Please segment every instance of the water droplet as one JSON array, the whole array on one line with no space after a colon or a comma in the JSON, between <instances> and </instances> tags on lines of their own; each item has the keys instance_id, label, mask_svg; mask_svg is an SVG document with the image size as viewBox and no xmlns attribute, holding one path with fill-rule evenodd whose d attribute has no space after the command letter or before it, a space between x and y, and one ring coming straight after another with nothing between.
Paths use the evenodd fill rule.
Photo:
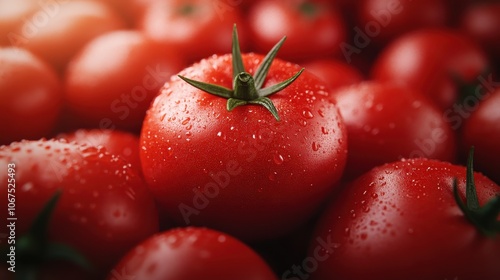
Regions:
<instances>
[{"instance_id":1,"label":"water droplet","mask_svg":"<svg viewBox=\"0 0 500 280\"><path fill-rule=\"evenodd\" d=\"M320 148L321 147L320 144L319 144L315 142L314 143L313 141L312 146L313 151L318 151Z\"/></svg>"},{"instance_id":2,"label":"water droplet","mask_svg":"<svg viewBox=\"0 0 500 280\"><path fill-rule=\"evenodd\" d=\"M325 135L329 134L328 133L328 129L324 127L321 127L321 132Z\"/></svg>"},{"instance_id":3,"label":"water droplet","mask_svg":"<svg viewBox=\"0 0 500 280\"><path fill-rule=\"evenodd\" d=\"M183 125L185 125L189 123L190 119L191 118L187 117L180 123Z\"/></svg>"},{"instance_id":4,"label":"water droplet","mask_svg":"<svg viewBox=\"0 0 500 280\"><path fill-rule=\"evenodd\" d=\"M284 159L282 155L277 153L275 155L274 153L273 159L275 164L279 165L283 163L284 161Z\"/></svg>"},{"instance_id":5,"label":"water droplet","mask_svg":"<svg viewBox=\"0 0 500 280\"><path fill-rule=\"evenodd\" d=\"M160 117L160 121L164 121L165 117L166 117L166 113L164 114Z\"/></svg>"},{"instance_id":6,"label":"water droplet","mask_svg":"<svg viewBox=\"0 0 500 280\"><path fill-rule=\"evenodd\" d=\"M223 136L222 135L222 133L220 130L216 135L219 137Z\"/></svg>"},{"instance_id":7,"label":"water droplet","mask_svg":"<svg viewBox=\"0 0 500 280\"><path fill-rule=\"evenodd\" d=\"M312 119L314 116L312 112L309 109L305 108L307 109L303 109L302 114L303 117L307 119Z\"/></svg>"},{"instance_id":8,"label":"water droplet","mask_svg":"<svg viewBox=\"0 0 500 280\"><path fill-rule=\"evenodd\" d=\"M271 172L268 177L270 181L276 181L277 177L277 172L275 171L273 172Z\"/></svg>"},{"instance_id":9,"label":"water droplet","mask_svg":"<svg viewBox=\"0 0 500 280\"><path fill-rule=\"evenodd\" d=\"M318 113L320 117L324 117L325 116L323 111L322 110L318 110Z\"/></svg>"}]
</instances>

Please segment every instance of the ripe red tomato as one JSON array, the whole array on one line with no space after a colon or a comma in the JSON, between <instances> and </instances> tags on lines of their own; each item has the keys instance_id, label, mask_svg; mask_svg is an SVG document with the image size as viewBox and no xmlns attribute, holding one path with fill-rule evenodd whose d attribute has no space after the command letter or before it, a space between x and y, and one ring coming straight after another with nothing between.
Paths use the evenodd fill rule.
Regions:
<instances>
[{"instance_id":1,"label":"ripe red tomato","mask_svg":"<svg viewBox=\"0 0 500 280\"><path fill-rule=\"evenodd\" d=\"M23 20L22 24L11 30L9 38L10 43L15 46L27 48L47 61L59 71L62 72L70 59L82 46L93 38L104 33L114 30L125 28L126 25L121 17L114 12L111 8L104 4L96 1L70 1L56 0L54 1L35 1L38 8L35 12Z\"/></svg>"},{"instance_id":2,"label":"ripe red tomato","mask_svg":"<svg viewBox=\"0 0 500 280\"><path fill-rule=\"evenodd\" d=\"M206 279L232 280L237 279L241 280L250 279L269 280L277 278L267 264L254 251L238 240L224 233L209 229L188 227L174 229L152 236L138 245L126 255L122 259L109 275L108 280L135 279L162 280L166 279L179 280Z\"/></svg>"},{"instance_id":3,"label":"ripe red tomato","mask_svg":"<svg viewBox=\"0 0 500 280\"><path fill-rule=\"evenodd\" d=\"M500 3L491 2L491 3L481 3L474 5L472 5L463 12L461 19L461 29L479 43L484 49L488 51L490 55L500 60Z\"/></svg>"},{"instance_id":4,"label":"ripe red tomato","mask_svg":"<svg viewBox=\"0 0 500 280\"><path fill-rule=\"evenodd\" d=\"M192 86L182 79L175 77L167 83L153 103L146 116L141 134L141 160L145 179L160 204L174 220L182 224L208 226L247 240L254 240L275 237L286 233L302 224L312 215L341 176L346 159L346 139L345 130L336 106L328 98L327 86L312 74L303 72L292 84L269 97L281 119L277 121L265 106L239 106L228 112L229 100L207 93ZM180 75L190 79L229 88L233 85L232 55L210 57L182 71ZM282 60L275 60L263 82L263 90L291 77L300 70L298 66ZM254 74L264 57L257 54L248 54L243 56L241 63L249 74L237 75L235 83ZM236 69L237 74L243 72Z\"/></svg>"},{"instance_id":5,"label":"ripe red tomato","mask_svg":"<svg viewBox=\"0 0 500 280\"><path fill-rule=\"evenodd\" d=\"M498 235L485 236L465 217L454 198L453 183L455 177L458 182L459 196L463 200L466 177L466 168L448 163L425 159L411 159L388 164L373 169L346 187L332 202L320 221L309 252L315 257L317 271L313 272L311 279L485 279L500 279L500 239ZM480 205L500 194L500 187L479 173L474 173L475 184ZM497 213L493 217L498 222Z\"/></svg>"},{"instance_id":6,"label":"ripe red tomato","mask_svg":"<svg viewBox=\"0 0 500 280\"><path fill-rule=\"evenodd\" d=\"M500 112L498 109L500 105L500 90L496 90L485 100L479 104L476 103L476 108L471 112L466 112L469 114L465 120L465 124L462 133L463 140L465 149L469 149L471 146L475 146L476 156L476 162L477 170L483 172L488 176L500 184L500 147L498 143L500 143Z\"/></svg>"},{"instance_id":7,"label":"ripe red tomato","mask_svg":"<svg viewBox=\"0 0 500 280\"><path fill-rule=\"evenodd\" d=\"M341 50L339 46L345 39L345 28L343 20L339 13L324 1L277 1L261 1L252 6L249 10L248 21L254 49L260 52L264 52L268 50L285 34L287 35L287 42L280 52L279 57L292 61L298 61L308 59L323 58L335 54L339 54Z\"/></svg>"},{"instance_id":8,"label":"ripe red tomato","mask_svg":"<svg viewBox=\"0 0 500 280\"><path fill-rule=\"evenodd\" d=\"M362 73L356 68L346 63L342 62L338 60L328 60L324 59L320 60L309 61L303 64L306 69L310 72L315 75L328 85L332 90L346 86L353 85L359 83L364 79Z\"/></svg>"},{"instance_id":9,"label":"ripe red tomato","mask_svg":"<svg viewBox=\"0 0 500 280\"><path fill-rule=\"evenodd\" d=\"M121 128L133 131L139 131L147 109L159 90L172 74L177 73L184 65L167 46L154 42L138 31L116 31L100 36L86 45L70 63L65 76L65 98L72 123L87 127L105 129ZM103 60L108 61L102 65Z\"/></svg>"},{"instance_id":10,"label":"ripe red tomato","mask_svg":"<svg viewBox=\"0 0 500 280\"><path fill-rule=\"evenodd\" d=\"M49 136L55 126L61 110L62 98L61 82L53 69L46 63L26 50L18 48L0 48L0 118L2 121L0 128L0 145L23 139L36 139Z\"/></svg>"},{"instance_id":11,"label":"ripe red tomato","mask_svg":"<svg viewBox=\"0 0 500 280\"><path fill-rule=\"evenodd\" d=\"M144 14L138 21L137 26L148 36L160 42L170 45L175 49L191 63L214 54L223 54L227 52L227 47L231 42L231 31L234 23L237 25L240 31L243 50L246 45L246 23L236 5L237 1L188 0L172 0L168 1L152 1L146 5Z\"/></svg>"},{"instance_id":12,"label":"ripe red tomato","mask_svg":"<svg viewBox=\"0 0 500 280\"><path fill-rule=\"evenodd\" d=\"M478 77L488 68L488 61L482 49L465 36L455 31L440 29L414 31L398 38L382 51L379 58L375 62L372 69L372 77L377 80L398 82L403 83L422 91L444 110L450 108L458 99L458 86L455 78L459 78L465 82L477 82Z\"/></svg>"},{"instance_id":13,"label":"ripe red tomato","mask_svg":"<svg viewBox=\"0 0 500 280\"><path fill-rule=\"evenodd\" d=\"M438 27L444 27L449 21L449 13L451 10L447 4L447 0L421 0L417 1L409 0L363 0L357 6L357 12L358 24L365 33L367 31L372 33L371 39L380 43L386 43L408 32L423 28Z\"/></svg>"},{"instance_id":14,"label":"ripe red tomato","mask_svg":"<svg viewBox=\"0 0 500 280\"><path fill-rule=\"evenodd\" d=\"M1 196L7 198L7 193L15 196L16 237L19 237L26 233L34 218L57 190L61 190L62 194L52 215L48 230L48 240L68 245L78 250L94 265L97 274L107 273L120 257L139 242L158 231L158 215L154 201L143 181L125 160L105 152L104 148L91 147L55 140L41 140L16 142L0 148L0 165L4 170L0 175L0 181L7 182L11 177L7 174L15 174L14 188L3 183L0 187ZM0 218L6 222L7 210L0 212ZM6 173L8 166L13 168L14 172ZM58 274L56 266L55 271L49 273Z\"/></svg>"},{"instance_id":15,"label":"ripe red tomato","mask_svg":"<svg viewBox=\"0 0 500 280\"><path fill-rule=\"evenodd\" d=\"M110 154L116 155L121 157L131 164L132 168L137 171L138 174L142 174L139 152L139 137L136 135L128 132L116 130L106 130L94 129L88 130L84 129L80 129L70 133L64 134L60 134L56 137L59 139L64 139L68 142L75 142L89 146L99 147L100 146L104 147Z\"/></svg>"},{"instance_id":16,"label":"ripe red tomato","mask_svg":"<svg viewBox=\"0 0 500 280\"><path fill-rule=\"evenodd\" d=\"M372 81L336 90L332 96L336 101L348 132L348 146L349 150L345 174L346 178L352 179L376 166L403 158L423 157L449 161L454 161L456 152L456 144L455 133L444 119L439 108L417 90L408 87L387 82L378 82Z\"/></svg>"}]
</instances>

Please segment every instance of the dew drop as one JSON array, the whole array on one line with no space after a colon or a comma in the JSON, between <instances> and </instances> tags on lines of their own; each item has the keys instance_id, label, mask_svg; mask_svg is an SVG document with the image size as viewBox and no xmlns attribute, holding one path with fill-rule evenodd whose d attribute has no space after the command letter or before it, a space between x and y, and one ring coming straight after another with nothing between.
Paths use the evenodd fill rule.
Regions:
<instances>
[{"instance_id":1,"label":"dew drop","mask_svg":"<svg viewBox=\"0 0 500 280\"><path fill-rule=\"evenodd\" d=\"M318 151L320 148L321 147L320 144L319 144L315 142L314 143L313 141L312 146L313 151Z\"/></svg>"},{"instance_id":2,"label":"dew drop","mask_svg":"<svg viewBox=\"0 0 500 280\"><path fill-rule=\"evenodd\" d=\"M314 116L312 112L308 109L307 108L302 111L302 116L307 119L312 119Z\"/></svg>"},{"instance_id":3,"label":"dew drop","mask_svg":"<svg viewBox=\"0 0 500 280\"><path fill-rule=\"evenodd\" d=\"M189 123L190 119L191 118L187 117L180 123L183 125L185 125Z\"/></svg>"},{"instance_id":4,"label":"dew drop","mask_svg":"<svg viewBox=\"0 0 500 280\"><path fill-rule=\"evenodd\" d=\"M329 134L328 133L328 129L324 127L321 127L321 132L325 135Z\"/></svg>"},{"instance_id":5,"label":"dew drop","mask_svg":"<svg viewBox=\"0 0 500 280\"><path fill-rule=\"evenodd\" d=\"M166 117L166 113L164 114L160 117L160 121L164 121L165 117Z\"/></svg>"},{"instance_id":6,"label":"dew drop","mask_svg":"<svg viewBox=\"0 0 500 280\"><path fill-rule=\"evenodd\" d=\"M284 161L284 159L282 155L277 153L275 155L274 153L273 159L275 164L279 165L283 163Z\"/></svg>"}]
</instances>

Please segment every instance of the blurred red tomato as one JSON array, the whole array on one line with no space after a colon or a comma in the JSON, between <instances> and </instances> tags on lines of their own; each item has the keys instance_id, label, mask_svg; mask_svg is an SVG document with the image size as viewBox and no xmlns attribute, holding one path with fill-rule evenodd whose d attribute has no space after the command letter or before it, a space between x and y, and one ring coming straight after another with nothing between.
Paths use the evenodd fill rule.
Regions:
<instances>
[{"instance_id":1,"label":"blurred red tomato","mask_svg":"<svg viewBox=\"0 0 500 280\"><path fill-rule=\"evenodd\" d=\"M306 68L305 69L318 77L322 80L332 89L336 89L345 86L356 84L360 82L364 79L362 73L356 68L350 65L340 61L336 60L329 60L325 59L323 60L317 60L306 62L302 65Z\"/></svg>"},{"instance_id":2,"label":"blurred red tomato","mask_svg":"<svg viewBox=\"0 0 500 280\"><path fill-rule=\"evenodd\" d=\"M417 1L409 0L362 0L357 6L358 28L365 29L375 35L371 38L376 42L385 43L403 34L420 28L437 27L443 27L448 23L450 10L448 6L446 0L421 0Z\"/></svg>"},{"instance_id":3,"label":"blurred red tomato","mask_svg":"<svg viewBox=\"0 0 500 280\"><path fill-rule=\"evenodd\" d=\"M398 82L420 90L444 110L451 107L458 99L459 86L456 79L470 83L475 82L479 83L478 78L488 67L488 61L486 55L479 46L462 34L455 31L444 29L427 29L409 33L395 40L384 49L374 64L372 70L372 77L377 80Z\"/></svg>"},{"instance_id":4,"label":"blurred red tomato","mask_svg":"<svg viewBox=\"0 0 500 280\"><path fill-rule=\"evenodd\" d=\"M196 61L214 54L224 54L228 52L232 40L231 33L234 23L238 26L240 41L242 50L246 49L246 23L237 6L233 1L191 0L162 0L158 1L152 1L146 6L144 15L138 21L138 27L148 36L157 41L171 45L183 56L190 62Z\"/></svg>"},{"instance_id":5,"label":"blurred red tomato","mask_svg":"<svg viewBox=\"0 0 500 280\"><path fill-rule=\"evenodd\" d=\"M49 136L55 125L60 112L62 101L61 83L55 71L46 63L26 50L17 48L0 48L0 118L2 121L0 128L0 144L8 144L13 141L24 139L36 139Z\"/></svg>"},{"instance_id":6,"label":"blurred red tomato","mask_svg":"<svg viewBox=\"0 0 500 280\"><path fill-rule=\"evenodd\" d=\"M32 1L36 8L28 17L27 13L18 26L12 26L8 38L11 45L26 48L45 59L59 71L63 71L67 63L74 54L87 42L99 35L107 32L125 27L124 20L108 6L100 2L76 0L71 1L63 0L55 0L51 1Z\"/></svg>"},{"instance_id":7,"label":"blurred red tomato","mask_svg":"<svg viewBox=\"0 0 500 280\"><path fill-rule=\"evenodd\" d=\"M280 50L279 57L292 61L297 61L308 59L322 58L330 55L339 54L341 50L339 46L345 39L345 26L342 18L336 10L323 1L275 1L261 1L252 6L248 16L248 23L252 38L253 47L260 52L267 52L278 41L284 36L287 36L287 42Z\"/></svg>"},{"instance_id":8,"label":"blurred red tomato","mask_svg":"<svg viewBox=\"0 0 500 280\"><path fill-rule=\"evenodd\" d=\"M466 9L461 19L461 29L479 43L489 54L497 59L500 59L500 2L495 3L491 2L491 3L478 4Z\"/></svg>"},{"instance_id":9,"label":"blurred red tomato","mask_svg":"<svg viewBox=\"0 0 500 280\"><path fill-rule=\"evenodd\" d=\"M165 45L154 42L138 31L116 31L100 36L84 47L70 63L65 76L65 96L69 113L74 123L85 127L108 129L122 128L134 131L139 131L147 109L159 90L168 79L183 68L184 63Z\"/></svg>"}]
</instances>

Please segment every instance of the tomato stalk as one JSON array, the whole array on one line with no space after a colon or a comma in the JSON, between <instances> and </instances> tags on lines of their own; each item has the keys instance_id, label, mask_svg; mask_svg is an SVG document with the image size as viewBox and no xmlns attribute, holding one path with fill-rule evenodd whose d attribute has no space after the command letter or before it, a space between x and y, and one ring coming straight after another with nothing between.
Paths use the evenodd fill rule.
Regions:
<instances>
[{"instance_id":1,"label":"tomato stalk","mask_svg":"<svg viewBox=\"0 0 500 280\"><path fill-rule=\"evenodd\" d=\"M55 260L63 260L77 265L88 271L92 271L92 267L85 257L74 249L66 245L58 243L49 243L47 236L48 225L54 209L61 195L61 191L57 191L50 199L35 219L28 231L28 233L16 240L16 254L20 264L20 268L17 272L19 277L15 279L37 279L37 270L43 262Z\"/></svg>"},{"instance_id":2,"label":"tomato stalk","mask_svg":"<svg viewBox=\"0 0 500 280\"><path fill-rule=\"evenodd\" d=\"M253 76L245 70L244 66L238 38L236 24L233 29L232 59L233 75L233 89L229 89L221 86L193 80L179 75L180 78L189 84L208 93L224 98L228 99L226 107L229 112L239 106L250 104L264 106L279 122L280 118L278 112L273 102L267 97L282 90L294 82L303 71L303 68L290 78L282 82L266 88L262 88L266 77L273 61L286 38L285 36L274 46L264 58Z\"/></svg>"},{"instance_id":3,"label":"tomato stalk","mask_svg":"<svg viewBox=\"0 0 500 280\"><path fill-rule=\"evenodd\" d=\"M467 161L466 188L466 202L464 203L460 197L458 191L458 187L457 178L454 179L453 184L454 197L459 207L469 221L474 224L479 231L486 236L493 237L500 232L500 221L498 221L498 216L500 213L500 195L496 195L493 199L489 200L485 205L481 207L478 200L474 181L473 160L474 147L471 147Z\"/></svg>"}]
</instances>

